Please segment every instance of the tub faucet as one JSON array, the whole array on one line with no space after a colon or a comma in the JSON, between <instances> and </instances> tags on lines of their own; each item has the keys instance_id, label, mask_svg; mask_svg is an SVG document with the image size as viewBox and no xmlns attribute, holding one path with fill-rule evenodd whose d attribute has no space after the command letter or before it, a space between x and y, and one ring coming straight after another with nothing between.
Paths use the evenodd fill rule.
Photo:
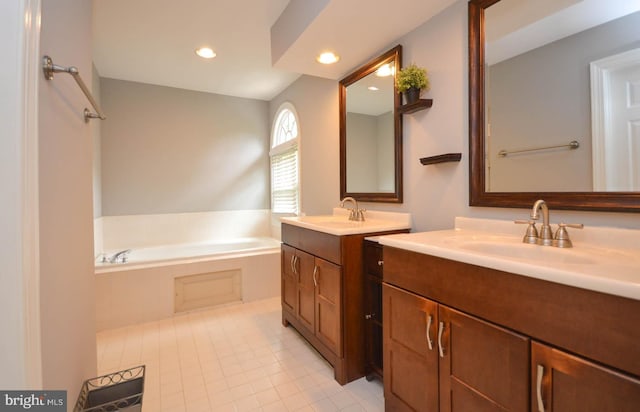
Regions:
<instances>
[{"instance_id":1,"label":"tub faucet","mask_svg":"<svg viewBox=\"0 0 640 412\"><path fill-rule=\"evenodd\" d=\"M127 259L127 255L131 252L131 249L127 249L118 252L112 255L108 260L109 263L126 263Z\"/></svg>"},{"instance_id":2,"label":"tub faucet","mask_svg":"<svg viewBox=\"0 0 640 412\"><path fill-rule=\"evenodd\" d=\"M355 205L355 209L347 209L350 211L349 216L349 220L355 221L359 221L361 222L365 220L364 215L365 210L363 209L359 209L357 201L352 197L345 197L341 202L340 207L345 208L345 202L350 201Z\"/></svg>"},{"instance_id":3,"label":"tub faucet","mask_svg":"<svg viewBox=\"0 0 640 412\"><path fill-rule=\"evenodd\" d=\"M543 221L541 229L539 233L537 244L542 245L548 246L552 245L553 241L553 237L549 221L549 210L547 205L544 200L540 199L535 202L532 209L530 216L532 220L538 220L538 211L541 210L542 214Z\"/></svg>"}]
</instances>

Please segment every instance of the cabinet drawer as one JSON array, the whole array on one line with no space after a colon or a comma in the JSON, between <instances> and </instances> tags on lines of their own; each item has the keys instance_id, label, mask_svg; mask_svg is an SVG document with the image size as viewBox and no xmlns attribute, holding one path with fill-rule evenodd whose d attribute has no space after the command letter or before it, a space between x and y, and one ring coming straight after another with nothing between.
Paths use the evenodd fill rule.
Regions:
<instances>
[{"instance_id":1,"label":"cabinet drawer","mask_svg":"<svg viewBox=\"0 0 640 412\"><path fill-rule=\"evenodd\" d=\"M382 246L375 242L364 240L364 261L365 271L367 274L382 278L382 261L383 257L382 252Z\"/></svg>"},{"instance_id":2,"label":"cabinet drawer","mask_svg":"<svg viewBox=\"0 0 640 412\"><path fill-rule=\"evenodd\" d=\"M287 244L339 265L341 264L341 241L339 236L333 235L282 223L282 241Z\"/></svg>"}]
</instances>

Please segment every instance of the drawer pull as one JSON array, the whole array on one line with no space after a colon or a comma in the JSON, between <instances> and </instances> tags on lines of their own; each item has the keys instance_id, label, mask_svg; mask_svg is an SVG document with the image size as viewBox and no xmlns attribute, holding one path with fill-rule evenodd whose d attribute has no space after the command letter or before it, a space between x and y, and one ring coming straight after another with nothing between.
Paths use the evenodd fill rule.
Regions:
<instances>
[{"instance_id":1,"label":"drawer pull","mask_svg":"<svg viewBox=\"0 0 640 412\"><path fill-rule=\"evenodd\" d=\"M544 403L542 397L542 382L544 374L544 366L539 364L537 366L536 388L536 392L538 408L538 412L545 412L544 407Z\"/></svg>"},{"instance_id":2,"label":"drawer pull","mask_svg":"<svg viewBox=\"0 0 640 412\"><path fill-rule=\"evenodd\" d=\"M427 319L426 330L426 334L427 342L429 350L433 350L433 342L431 338L430 333L431 326L433 319L432 315L428 315Z\"/></svg>"},{"instance_id":3,"label":"drawer pull","mask_svg":"<svg viewBox=\"0 0 640 412\"><path fill-rule=\"evenodd\" d=\"M439 322L438 333L438 346L439 356L444 359L444 350L442 344L442 336L444 329L444 324L443 322Z\"/></svg>"}]
</instances>

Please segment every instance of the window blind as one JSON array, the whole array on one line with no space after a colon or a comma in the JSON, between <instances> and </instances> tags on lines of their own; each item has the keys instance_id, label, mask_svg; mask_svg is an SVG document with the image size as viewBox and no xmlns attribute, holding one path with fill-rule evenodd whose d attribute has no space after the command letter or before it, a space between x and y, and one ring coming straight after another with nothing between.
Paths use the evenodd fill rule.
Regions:
<instances>
[{"instance_id":1,"label":"window blind","mask_svg":"<svg viewBox=\"0 0 640 412\"><path fill-rule=\"evenodd\" d=\"M271 157L272 182L272 212L277 213L290 213L297 214L299 201L298 196L298 154L297 145L296 145L281 153L275 154Z\"/></svg>"}]
</instances>

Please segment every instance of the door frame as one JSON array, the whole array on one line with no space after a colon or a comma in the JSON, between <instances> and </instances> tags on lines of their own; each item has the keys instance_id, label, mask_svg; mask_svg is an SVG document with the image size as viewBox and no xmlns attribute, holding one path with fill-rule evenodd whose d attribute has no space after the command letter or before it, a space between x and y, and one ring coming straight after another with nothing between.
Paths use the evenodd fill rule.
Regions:
<instances>
[{"instance_id":1,"label":"door frame","mask_svg":"<svg viewBox=\"0 0 640 412\"><path fill-rule=\"evenodd\" d=\"M606 174L605 149L607 139L611 137L611 126L612 118L611 109L608 97L610 93L610 71L621 69L640 63L640 48L631 50L607 57L590 63L591 103L592 149L593 179L593 191L607 191Z\"/></svg>"}]
</instances>

